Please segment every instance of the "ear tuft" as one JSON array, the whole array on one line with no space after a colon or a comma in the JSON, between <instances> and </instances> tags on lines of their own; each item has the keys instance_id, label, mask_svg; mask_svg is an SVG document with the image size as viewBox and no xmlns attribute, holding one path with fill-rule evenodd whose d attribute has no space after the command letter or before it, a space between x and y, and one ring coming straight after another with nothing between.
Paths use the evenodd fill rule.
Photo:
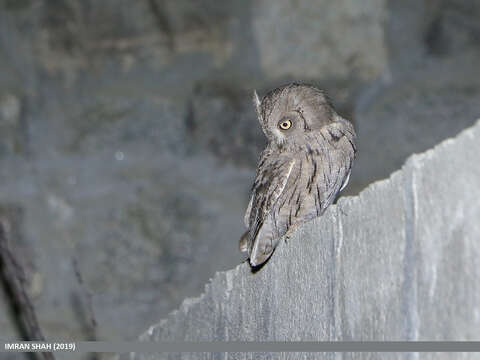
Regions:
<instances>
[{"instance_id":1,"label":"ear tuft","mask_svg":"<svg viewBox=\"0 0 480 360\"><path fill-rule=\"evenodd\" d=\"M261 102L255 89L254 91L254 96L253 98L255 107L257 114L258 117L261 118L261 113L260 108Z\"/></svg>"}]
</instances>

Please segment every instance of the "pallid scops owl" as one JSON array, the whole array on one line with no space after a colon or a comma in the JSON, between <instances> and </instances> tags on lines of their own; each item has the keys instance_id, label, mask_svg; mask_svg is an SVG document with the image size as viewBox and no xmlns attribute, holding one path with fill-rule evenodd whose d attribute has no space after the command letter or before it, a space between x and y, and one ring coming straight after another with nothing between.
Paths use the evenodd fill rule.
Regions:
<instances>
[{"instance_id":1,"label":"pallid scops owl","mask_svg":"<svg viewBox=\"0 0 480 360\"><path fill-rule=\"evenodd\" d=\"M300 223L322 215L328 206L335 200L336 196L347 184L356 152L355 139L356 135L352 124L338 115L322 91L312 86L297 84L287 84L271 91L260 101L256 92L254 98L258 118L264 133L269 141L261 156L257 169L251 197L244 219L247 231L240 240L240 250L249 254L249 262L253 268L259 267L269 259L282 237L290 229Z\"/></svg>"}]
</instances>

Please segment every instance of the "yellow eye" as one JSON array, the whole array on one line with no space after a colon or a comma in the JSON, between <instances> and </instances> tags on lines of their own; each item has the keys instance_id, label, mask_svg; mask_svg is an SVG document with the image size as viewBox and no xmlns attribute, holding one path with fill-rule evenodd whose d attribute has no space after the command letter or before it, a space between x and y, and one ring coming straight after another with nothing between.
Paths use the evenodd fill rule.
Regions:
<instances>
[{"instance_id":1,"label":"yellow eye","mask_svg":"<svg viewBox=\"0 0 480 360\"><path fill-rule=\"evenodd\" d=\"M279 128L283 130L287 130L292 126L292 122L290 120L286 119L282 119L278 124Z\"/></svg>"}]
</instances>

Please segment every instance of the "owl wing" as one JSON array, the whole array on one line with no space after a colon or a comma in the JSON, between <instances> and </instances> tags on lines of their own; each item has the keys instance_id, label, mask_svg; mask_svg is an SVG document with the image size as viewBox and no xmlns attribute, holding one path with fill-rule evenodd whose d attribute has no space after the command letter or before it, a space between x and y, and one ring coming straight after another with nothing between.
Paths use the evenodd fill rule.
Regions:
<instances>
[{"instance_id":1,"label":"owl wing","mask_svg":"<svg viewBox=\"0 0 480 360\"><path fill-rule=\"evenodd\" d=\"M340 118L340 120L325 127L320 130L320 136L326 146L321 153L322 158L321 173L318 182L317 180L318 203L321 208L319 215L334 201L337 194L347 185L356 151L356 147L354 141L355 137L355 133L351 124L345 120ZM323 189L323 196L320 194Z\"/></svg>"},{"instance_id":2,"label":"owl wing","mask_svg":"<svg viewBox=\"0 0 480 360\"><path fill-rule=\"evenodd\" d=\"M267 151L262 156L258 169L256 178L253 187L253 192L249 207L245 217L245 221L249 229L249 234L248 238L249 242L250 262L252 266L258 266L267 260L272 253L276 245L274 242L276 237L275 229L272 216L269 216L275 205L285 188L293 168L295 164L295 160L288 158L281 158Z\"/></svg>"},{"instance_id":3,"label":"owl wing","mask_svg":"<svg viewBox=\"0 0 480 360\"><path fill-rule=\"evenodd\" d=\"M250 218L250 217L252 206L253 201L255 197L255 194L251 194L253 195L250 198L249 205L248 203L247 209L244 216L244 223L247 228L249 228Z\"/></svg>"}]
</instances>

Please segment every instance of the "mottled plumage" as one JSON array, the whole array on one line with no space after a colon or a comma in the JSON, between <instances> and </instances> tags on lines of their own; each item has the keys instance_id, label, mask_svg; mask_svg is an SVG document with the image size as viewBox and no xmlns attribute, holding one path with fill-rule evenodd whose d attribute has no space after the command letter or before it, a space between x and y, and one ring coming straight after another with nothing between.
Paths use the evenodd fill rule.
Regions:
<instances>
[{"instance_id":1,"label":"mottled plumage","mask_svg":"<svg viewBox=\"0 0 480 360\"><path fill-rule=\"evenodd\" d=\"M294 225L322 215L325 210L334 200L339 191L347 184L355 154L355 132L351 123L337 115L323 92L311 86L295 84L290 84L273 90L260 101L255 93L255 104L259 121L268 140L268 144L261 156L252 190L252 195L245 216L245 224L248 229L240 241L240 249L248 253L252 267L259 266L269 259L280 239Z\"/></svg>"}]
</instances>

